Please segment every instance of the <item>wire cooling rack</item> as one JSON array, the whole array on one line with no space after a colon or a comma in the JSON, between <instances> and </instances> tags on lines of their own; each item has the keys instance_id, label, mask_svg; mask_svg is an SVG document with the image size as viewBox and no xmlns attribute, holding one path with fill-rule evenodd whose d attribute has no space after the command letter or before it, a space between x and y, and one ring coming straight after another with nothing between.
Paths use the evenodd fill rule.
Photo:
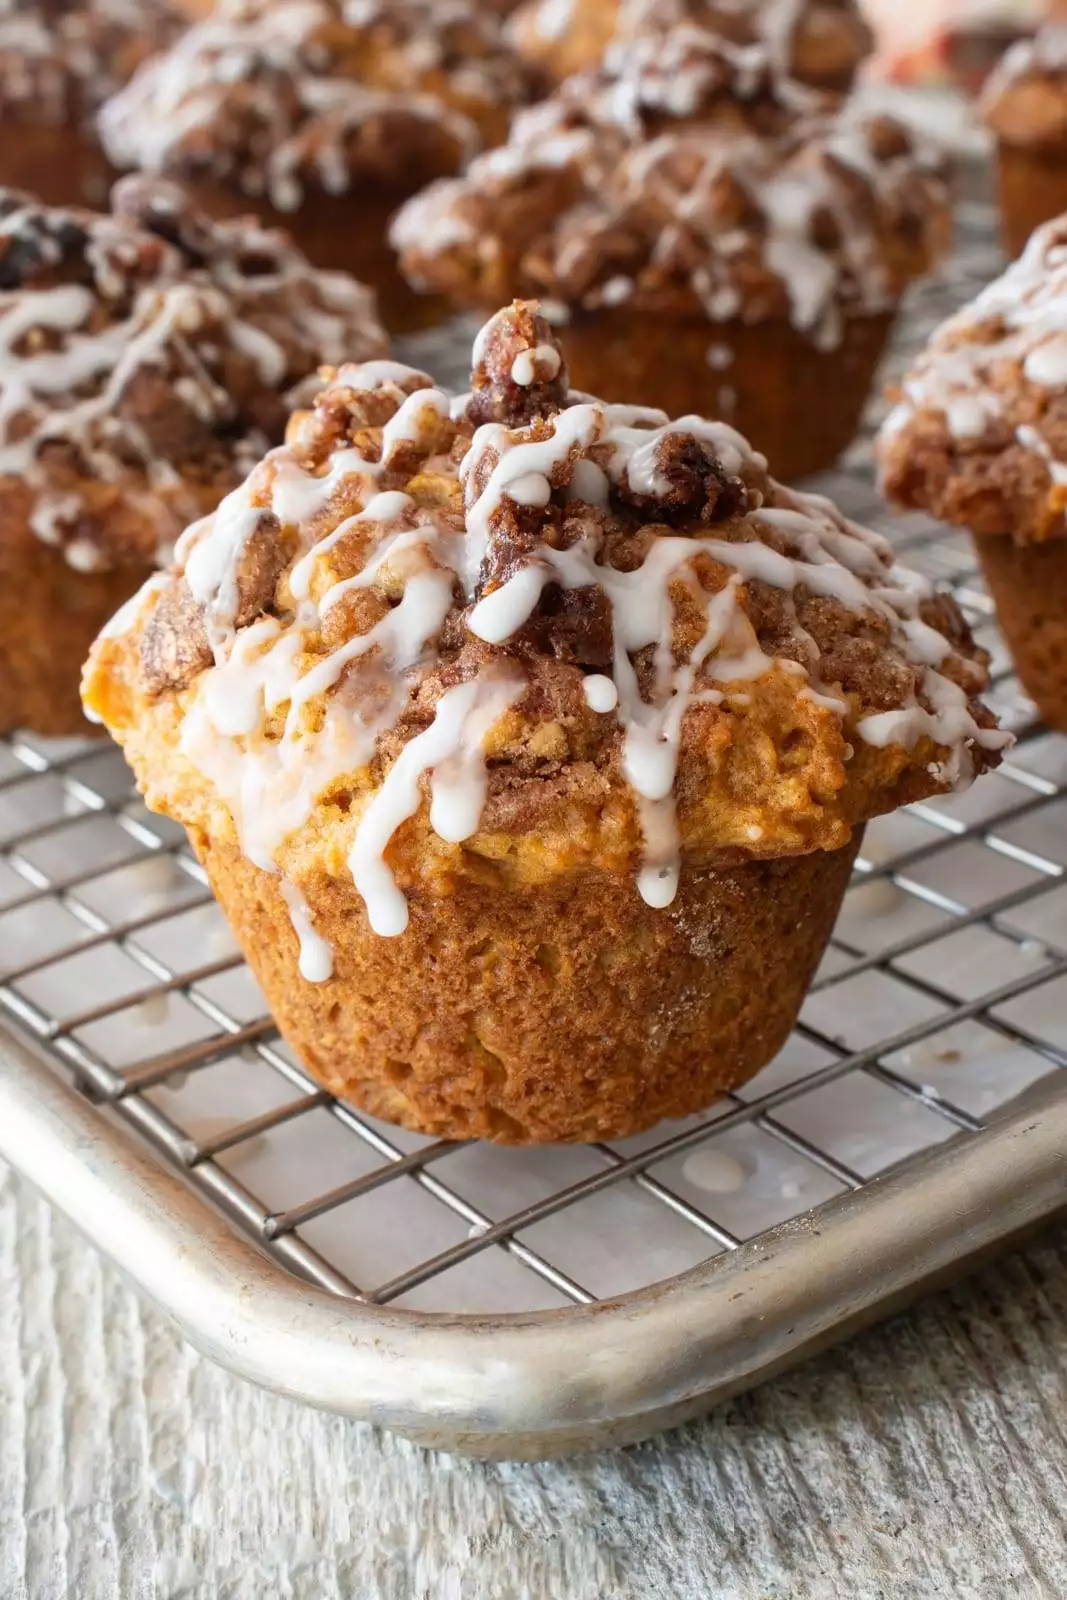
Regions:
<instances>
[{"instance_id":1,"label":"wire cooling rack","mask_svg":"<svg viewBox=\"0 0 1067 1600\"><path fill-rule=\"evenodd\" d=\"M622 1142L531 1151L430 1141L362 1115L314 1086L279 1037L180 830L144 809L118 752L94 742L47 743L25 735L0 744L0 1058L0 1152L23 1166L205 1346L251 1376L319 1403L382 1419L429 1440L500 1454L539 1454L638 1433L691 1411L831 1336L896 1293L1050 1211L1063 1197L1041 1140L1059 1155L1067 1129L1067 740L1043 733L1011 672L967 538L921 518L890 518L871 483L869 427L843 468L819 485L859 520L890 533L905 560L952 589L994 662L994 706L1021 739L1000 770L960 797L930 801L871 825L837 929L794 1035L766 1072L704 1114ZM937 321L999 270L989 211L973 204L960 213L961 251L947 279L915 298L893 360L902 361ZM407 354L445 379L459 379L467 341L453 328L411 342ZM649 1320L662 1314L686 1331L680 1351ZM770 1310L756 1319L750 1301L765 1291ZM400 1355L404 1376L390 1389L389 1363Z\"/></svg>"}]
</instances>

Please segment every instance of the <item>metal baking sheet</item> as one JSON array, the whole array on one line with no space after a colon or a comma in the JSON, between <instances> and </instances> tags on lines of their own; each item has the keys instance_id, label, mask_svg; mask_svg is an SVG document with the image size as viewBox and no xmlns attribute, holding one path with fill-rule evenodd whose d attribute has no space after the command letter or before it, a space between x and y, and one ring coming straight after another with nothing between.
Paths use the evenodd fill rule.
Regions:
<instances>
[{"instance_id":1,"label":"metal baking sheet","mask_svg":"<svg viewBox=\"0 0 1067 1600\"><path fill-rule=\"evenodd\" d=\"M843 468L819 484L852 514L890 534L906 559L952 588L994 659L996 708L1021 739L1004 766L965 796L918 805L872 825L834 937L794 1036L764 1074L702 1115L611 1145L524 1150L434 1142L371 1119L319 1091L280 1040L179 829L145 811L117 752L97 742L46 743L27 735L0 742L0 1154L34 1181L205 1351L247 1377L305 1401L396 1428L428 1444L502 1457L545 1456L632 1439L697 1412L835 1338L1044 1219L1063 1204L1067 1104L1067 740L1043 732L1011 673L967 539L921 518L890 518L871 484L869 435L879 407ZM960 212L961 249L945 281L914 296L892 359L898 362L999 267L989 211L971 204ZM408 342L407 357L446 381L460 381L471 329L455 324Z\"/></svg>"}]
</instances>

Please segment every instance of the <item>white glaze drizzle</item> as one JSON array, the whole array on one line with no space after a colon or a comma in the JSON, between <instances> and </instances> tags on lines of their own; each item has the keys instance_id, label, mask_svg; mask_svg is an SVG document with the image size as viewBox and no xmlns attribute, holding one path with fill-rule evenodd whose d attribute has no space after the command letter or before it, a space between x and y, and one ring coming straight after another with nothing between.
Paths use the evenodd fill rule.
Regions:
<instances>
[{"instance_id":1,"label":"white glaze drizzle","mask_svg":"<svg viewBox=\"0 0 1067 1600\"><path fill-rule=\"evenodd\" d=\"M366 903L372 928L382 936L397 936L408 926L408 905L385 860L385 851L400 825L417 813L421 803L420 778L432 772L431 823L439 836L458 844L477 832L487 788L482 748L487 733L525 691L525 678L515 671L504 676L478 678L445 692L438 704L432 725L405 746L362 818L348 863L355 883Z\"/></svg>"},{"instance_id":2,"label":"white glaze drizzle","mask_svg":"<svg viewBox=\"0 0 1067 1600\"><path fill-rule=\"evenodd\" d=\"M297 502L311 525L338 485L366 484L364 507L310 547L288 574L297 610L289 623L267 616L223 642L221 661L196 681L184 718L180 747L231 809L244 852L259 866L276 872L278 853L333 785L365 770L407 703L415 669L434 662L442 626L455 605L456 585L472 603L467 629L493 646L503 647L533 614L545 584L599 588L610 602L613 642L612 670L583 679L583 698L593 716L615 716L622 731L621 763L645 837L636 886L651 906L666 907L677 893L681 846L674 790L685 718L694 707L744 706L747 686L773 672L804 680L797 692L839 720L849 712L845 700L822 689L815 642L796 625L808 663L766 655L743 605L744 583L761 581L789 595L799 587L885 619L894 650L915 666L923 698L859 722L855 732L870 745L911 747L925 735L945 751L944 782L965 780L972 748L1001 749L1011 737L976 724L965 693L938 670L953 654L952 643L918 615L933 592L926 580L895 565L885 540L850 523L824 499L775 489L777 502L749 512L750 539L661 534L632 572L603 563L592 537L563 549L537 544L503 585L481 594L483 564L506 506L543 507L581 466L596 470L593 489L626 484L642 493L664 492L657 446L677 431L708 441L728 471L760 472L764 463L725 425L604 405L583 398L552 417L552 431L537 440L494 423L477 429L458 472L467 489L465 532L398 491L378 492L362 458L350 450L335 452L324 475L307 474L281 450L251 480L255 498L289 503L293 472L303 472ZM430 827L448 843L461 844L479 829L487 791L484 748L499 720L523 697L527 677L504 649L474 676L440 694L431 724L405 744L359 815L348 864L375 931L395 937L407 927L408 905L386 856L399 827L419 810L428 778ZM348 594L384 583L394 602L378 622L324 656L312 644L324 616ZM238 519L226 508L195 534L186 558L211 573L232 568ZM360 522L373 527L360 570L327 586L315 601L315 564ZM429 388L396 394L393 437L414 440L450 407L447 397ZM672 584L684 583L705 608L705 632L684 660L674 658ZM375 692L346 703L331 692L353 661L376 661ZM702 557L723 564L732 574L721 590L706 594L692 563ZM382 388L415 379L412 373L371 375L345 369L344 384ZM652 649L652 686L640 684L633 659ZM773 530L796 553L786 554L761 541L761 528ZM307 947L309 925L295 900L299 936Z\"/></svg>"},{"instance_id":3,"label":"white glaze drizzle","mask_svg":"<svg viewBox=\"0 0 1067 1600\"><path fill-rule=\"evenodd\" d=\"M283 879L279 886L299 942L299 971L306 981L316 984L326 982L334 975L334 953L332 945L315 929L311 910L305 898L293 883Z\"/></svg>"}]
</instances>

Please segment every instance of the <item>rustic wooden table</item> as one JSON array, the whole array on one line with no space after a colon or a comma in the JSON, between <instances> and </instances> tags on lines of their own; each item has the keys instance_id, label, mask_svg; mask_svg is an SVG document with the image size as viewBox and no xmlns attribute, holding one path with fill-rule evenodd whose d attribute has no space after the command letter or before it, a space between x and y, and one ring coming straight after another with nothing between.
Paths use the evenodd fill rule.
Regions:
<instances>
[{"instance_id":1,"label":"rustic wooden table","mask_svg":"<svg viewBox=\"0 0 1067 1600\"><path fill-rule=\"evenodd\" d=\"M543 1466L478 1464L425 1453L372 1429L301 1409L231 1378L189 1350L25 1185L0 1172L0 1597L4 1600L514 1600L682 1597L686 1600L908 1600L1067 1596L1067 1231L1054 1232L974 1280L721 1410L707 1421L626 1452Z\"/></svg>"}]
</instances>

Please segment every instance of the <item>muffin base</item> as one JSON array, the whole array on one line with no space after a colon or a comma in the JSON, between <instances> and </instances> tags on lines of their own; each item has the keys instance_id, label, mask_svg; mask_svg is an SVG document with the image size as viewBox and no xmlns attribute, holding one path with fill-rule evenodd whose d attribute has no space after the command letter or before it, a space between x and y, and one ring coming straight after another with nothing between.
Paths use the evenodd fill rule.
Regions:
<instances>
[{"instance_id":1,"label":"muffin base","mask_svg":"<svg viewBox=\"0 0 1067 1600\"><path fill-rule=\"evenodd\" d=\"M685 869L676 901L667 911L646 907L629 878L590 873L516 890L463 875L447 895L412 894L409 927L398 939L376 936L352 882L319 875L301 884L318 933L334 947L334 975L322 984L309 983L298 972L299 947L276 877L252 865L233 844L194 834L191 839L284 1036L313 1076L334 1093L374 1115L434 1137L519 1144L617 1139L702 1110L771 1061L789 1034L835 921L859 843L859 831L847 848L717 870Z\"/></svg>"},{"instance_id":2,"label":"muffin base","mask_svg":"<svg viewBox=\"0 0 1067 1600\"><path fill-rule=\"evenodd\" d=\"M73 125L31 124L5 117L0 123L0 186L18 188L38 197L49 206L85 205L98 209L105 207L110 188L117 174L89 133Z\"/></svg>"},{"instance_id":3,"label":"muffin base","mask_svg":"<svg viewBox=\"0 0 1067 1600\"><path fill-rule=\"evenodd\" d=\"M1046 543L1018 545L1008 536L975 536L975 546L995 603L999 623L1012 654L1019 677L1048 725L1067 732L1067 628L1063 613L1063 598L1067 591L1067 539L1053 539Z\"/></svg>"},{"instance_id":4,"label":"muffin base","mask_svg":"<svg viewBox=\"0 0 1067 1600\"><path fill-rule=\"evenodd\" d=\"M409 332L441 322L448 313L447 302L440 297L418 293L403 279L387 235L391 218L412 193L409 189L370 184L339 196L311 195L295 212L281 212L265 200L250 196L232 186L204 179L185 184L196 201L211 217L230 218L253 215L268 227L289 231L316 268L347 272L376 291L381 320L391 332Z\"/></svg>"},{"instance_id":5,"label":"muffin base","mask_svg":"<svg viewBox=\"0 0 1067 1600\"><path fill-rule=\"evenodd\" d=\"M79 693L81 671L91 645L102 628L148 576L148 570L129 566L102 573L81 573L71 568L60 552L42 543L31 531L0 519L0 733L22 726L46 737L87 736L99 731L84 718Z\"/></svg>"},{"instance_id":6,"label":"muffin base","mask_svg":"<svg viewBox=\"0 0 1067 1600\"><path fill-rule=\"evenodd\" d=\"M737 428L768 460L773 475L788 481L830 468L856 436L860 419L895 318L890 314L846 319L842 343L833 350L821 351L784 319L773 319L753 324L637 315L622 306L591 313L576 312L571 322L558 330L574 387L609 401L658 407L674 418L694 414L719 418Z\"/></svg>"},{"instance_id":7,"label":"muffin base","mask_svg":"<svg viewBox=\"0 0 1067 1600\"><path fill-rule=\"evenodd\" d=\"M1006 248L1013 258L1021 254L1035 228L1067 211L1067 151L1033 151L1001 143L997 153L997 181L1003 239Z\"/></svg>"}]
</instances>

